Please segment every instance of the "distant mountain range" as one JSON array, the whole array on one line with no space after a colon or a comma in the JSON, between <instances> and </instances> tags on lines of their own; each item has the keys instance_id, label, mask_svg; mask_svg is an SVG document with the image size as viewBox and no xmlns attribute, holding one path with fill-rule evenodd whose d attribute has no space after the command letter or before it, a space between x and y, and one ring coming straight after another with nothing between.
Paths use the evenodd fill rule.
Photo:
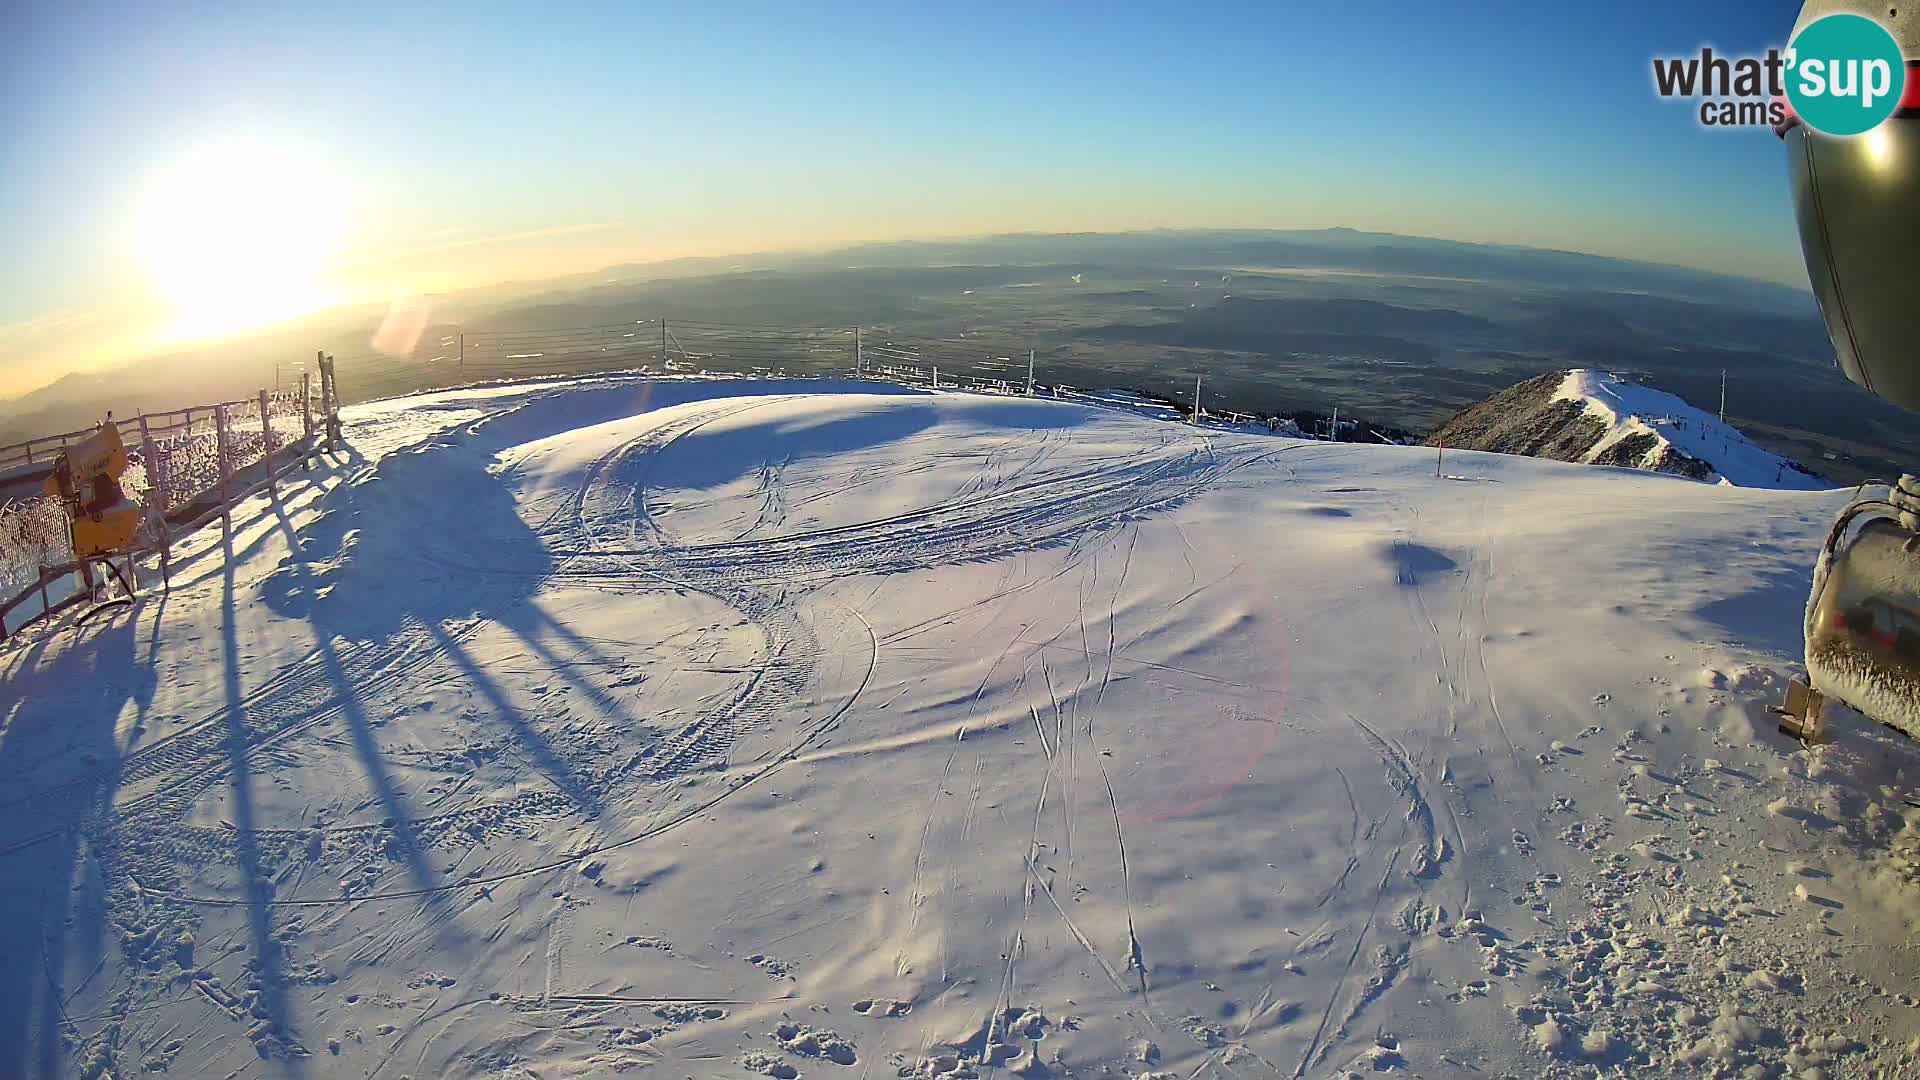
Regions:
<instances>
[{"instance_id":1,"label":"distant mountain range","mask_svg":"<svg viewBox=\"0 0 1920 1080\"><path fill-rule=\"evenodd\" d=\"M301 370L312 368L316 351L352 343L361 352L383 314L383 309L361 308L342 309L232 340L166 350L105 370L67 373L46 386L8 400L0 400L0 444L76 430L93 425L110 413L118 417L239 399L269 388L297 386Z\"/></svg>"},{"instance_id":2,"label":"distant mountain range","mask_svg":"<svg viewBox=\"0 0 1920 1080\"><path fill-rule=\"evenodd\" d=\"M0 443L85 427L104 417L240 398L265 387L294 385L319 349L338 354L362 381L342 380L348 401L459 379L458 334L549 334L657 318L757 326L862 326L906 341L988 343L1001 355L1037 354L1042 381L1078 386L1135 386L1181 401L1202 374L1209 405L1267 414L1341 413L1389 430L1427 431L1453 412L1540 372L1585 368L1624 372L1697 400L1730 371L1729 407L1744 429L1776 451L1825 465L1838 478L1885 475L1920 437L1920 422L1841 379L1810 292L1775 284L1584 254L1331 229L1327 230L1174 230L1108 234L1016 234L974 239L865 244L833 251L678 259L423 298L424 327L416 349L377 355L370 343L387 312L383 305L337 310L247 337L149 356L107 372L72 375L0 406Z\"/></svg>"}]
</instances>

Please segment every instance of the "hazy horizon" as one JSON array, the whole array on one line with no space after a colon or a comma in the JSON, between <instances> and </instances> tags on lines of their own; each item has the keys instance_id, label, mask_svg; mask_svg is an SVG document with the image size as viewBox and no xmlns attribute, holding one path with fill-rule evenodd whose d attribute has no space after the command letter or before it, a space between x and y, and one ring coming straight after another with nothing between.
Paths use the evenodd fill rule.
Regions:
<instances>
[{"instance_id":1,"label":"hazy horizon","mask_svg":"<svg viewBox=\"0 0 1920 1080\"><path fill-rule=\"evenodd\" d=\"M1516 5L1458 12L1399 0L1362 11L1197 4L1170 11L1109 10L1093 21L1070 11L987 5L956 13L849 4L799 11L766 4L698 14L590 4L537 13L485 6L452 19L427 9L196 11L125 4L9 8L0 40L0 221L18 254L0 272L0 394L183 342L220 338L336 307L681 258L828 249L911 238L1192 228L1351 228L1583 252L1804 285L1779 145L1769 130L1704 130L1688 108L1653 93L1649 59L1711 44L1729 53L1781 44L1795 4L1620 5L1566 10Z\"/></svg>"},{"instance_id":2,"label":"hazy horizon","mask_svg":"<svg viewBox=\"0 0 1920 1080\"><path fill-rule=\"evenodd\" d=\"M477 282L409 298L457 304L462 296L475 293L501 293L494 302L547 290L568 282L618 270L660 268L683 262L737 264L759 260L783 261L851 255L862 248L896 246L980 245L1008 239L1060 240L1076 237L1113 237L1157 235L1268 234L1277 236L1346 232L1411 241L1432 241L1602 259L1630 265L1697 272L1734 281L1806 291L1805 283L1784 283L1746 275L1561 248L1377 231L1342 224L1298 229L1235 226L1064 231L1018 230L959 236L900 236L841 245L670 256L657 259L612 262L532 276ZM0 352L0 402L14 401L50 386L71 375L105 373L155 357L181 355L290 334L351 315L375 320L388 301L363 299L304 313L277 322L202 339L101 352L91 361L52 371L30 363L8 365L4 351ZM719 274L760 268L716 265L701 272ZM7 327L0 327L0 350L4 350Z\"/></svg>"}]
</instances>

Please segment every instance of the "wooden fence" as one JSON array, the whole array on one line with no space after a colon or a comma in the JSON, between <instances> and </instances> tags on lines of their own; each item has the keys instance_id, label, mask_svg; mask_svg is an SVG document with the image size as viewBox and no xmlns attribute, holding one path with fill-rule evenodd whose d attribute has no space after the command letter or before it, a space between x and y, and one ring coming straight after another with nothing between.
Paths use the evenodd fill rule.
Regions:
<instances>
[{"instance_id":1,"label":"wooden fence","mask_svg":"<svg viewBox=\"0 0 1920 1080\"><path fill-rule=\"evenodd\" d=\"M142 500L146 514L137 548L125 555L126 584L137 585L137 556L158 554L164 579L174 540L230 513L232 507L298 463L310 467L312 454L339 441L338 401L331 356L320 356L318 386L309 375L296 390L262 391L251 397L110 421L128 447L131 467L121 481L124 491ZM41 493L41 485L58 464L65 447L93 435L95 428L0 447L0 641L23 625L95 596L94 560L75 559L65 509L58 499ZM10 625L9 616L36 602L40 610Z\"/></svg>"}]
</instances>

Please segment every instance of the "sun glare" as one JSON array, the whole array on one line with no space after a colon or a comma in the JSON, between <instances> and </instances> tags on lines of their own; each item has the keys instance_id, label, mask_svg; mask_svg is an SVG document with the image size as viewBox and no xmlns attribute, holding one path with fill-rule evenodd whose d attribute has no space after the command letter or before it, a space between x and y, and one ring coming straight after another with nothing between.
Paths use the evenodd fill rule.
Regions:
<instances>
[{"instance_id":1,"label":"sun glare","mask_svg":"<svg viewBox=\"0 0 1920 1080\"><path fill-rule=\"evenodd\" d=\"M259 142L230 142L199 147L151 179L138 209L140 253L155 290L172 314L163 338L188 340L232 333L311 312L335 302L326 282L327 262L340 251L348 225L348 190L320 164L285 147Z\"/></svg>"},{"instance_id":2,"label":"sun glare","mask_svg":"<svg viewBox=\"0 0 1920 1080\"><path fill-rule=\"evenodd\" d=\"M1876 169L1885 170L1891 161L1893 147L1885 125L1885 123L1865 135L1865 151L1869 161Z\"/></svg>"}]
</instances>

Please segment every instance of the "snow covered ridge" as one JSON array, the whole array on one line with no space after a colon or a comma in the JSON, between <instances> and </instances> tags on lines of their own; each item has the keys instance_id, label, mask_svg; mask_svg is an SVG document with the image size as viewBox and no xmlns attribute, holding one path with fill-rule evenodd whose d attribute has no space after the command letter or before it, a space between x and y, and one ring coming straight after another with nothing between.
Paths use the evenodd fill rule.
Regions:
<instances>
[{"instance_id":1,"label":"snow covered ridge","mask_svg":"<svg viewBox=\"0 0 1920 1080\"><path fill-rule=\"evenodd\" d=\"M1429 445L1527 455L1573 462L1642 469L1732 486L1796 490L1823 490L1834 485L1799 464L1759 446L1729 424L1673 395L1594 369L1572 369L1527 380L1455 415L1429 437Z\"/></svg>"}]
</instances>

